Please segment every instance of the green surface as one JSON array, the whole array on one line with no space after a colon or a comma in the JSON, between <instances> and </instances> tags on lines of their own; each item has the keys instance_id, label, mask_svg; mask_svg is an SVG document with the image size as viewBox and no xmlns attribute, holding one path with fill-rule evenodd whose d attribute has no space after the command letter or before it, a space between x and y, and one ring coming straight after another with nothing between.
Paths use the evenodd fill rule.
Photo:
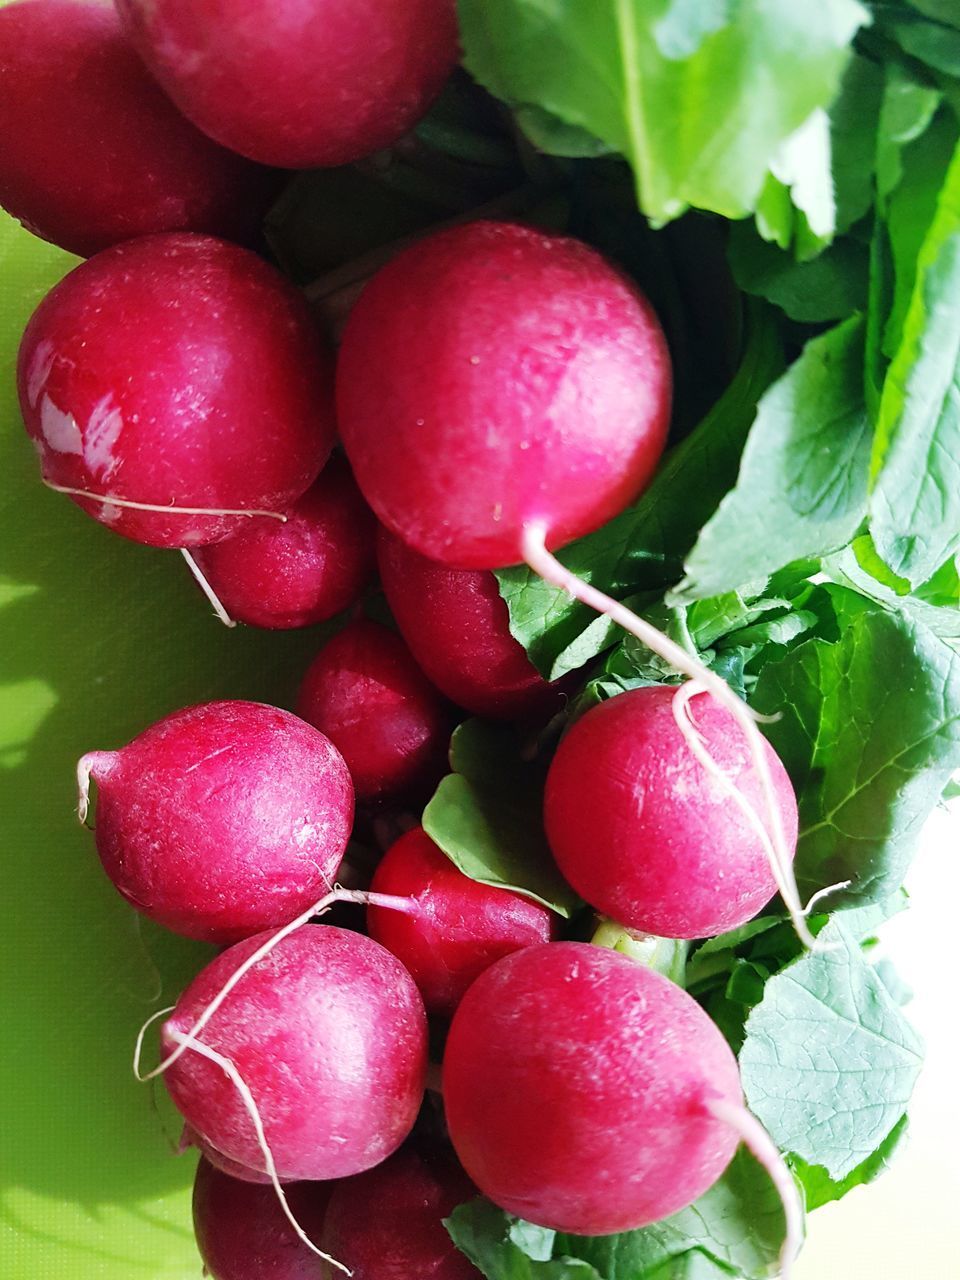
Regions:
<instances>
[{"instance_id":1,"label":"green surface","mask_svg":"<svg viewBox=\"0 0 960 1280\"><path fill-rule=\"evenodd\" d=\"M153 1009L172 1001L205 952L143 924L115 893L100 870L91 835L76 823L73 771L76 758L88 748L117 746L156 718L180 706L215 696L239 696L285 703L318 640L315 632L274 635L220 626L196 591L178 555L125 543L93 522L68 500L43 489L34 452L22 428L14 388L15 355L21 331L37 301L76 261L30 236L4 218L0 225L0 843L3 858L0 981L3 1039L0 1057L0 1277L7 1280L167 1280L201 1276L188 1221L192 1158L172 1155L177 1122L131 1074L130 1059L136 1031Z\"/></svg>"}]
</instances>

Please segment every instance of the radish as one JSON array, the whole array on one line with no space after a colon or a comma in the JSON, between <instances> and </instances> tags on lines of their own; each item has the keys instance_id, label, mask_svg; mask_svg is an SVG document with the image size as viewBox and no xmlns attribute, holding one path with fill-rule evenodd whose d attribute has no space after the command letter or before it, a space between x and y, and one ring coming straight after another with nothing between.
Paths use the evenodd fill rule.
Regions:
<instances>
[{"instance_id":1,"label":"radish","mask_svg":"<svg viewBox=\"0 0 960 1280\"><path fill-rule=\"evenodd\" d=\"M426 796L446 770L446 754L452 723L450 709L417 667L401 638L384 626L363 618L349 624L322 648L305 675L297 703L298 714L322 732L338 747L350 771L358 800L375 803Z\"/></svg>"},{"instance_id":2,"label":"radish","mask_svg":"<svg viewBox=\"0 0 960 1280\"><path fill-rule=\"evenodd\" d=\"M183 709L156 723L120 750L88 752L78 763L81 817L85 817L90 778L97 782L96 845L105 870L121 894L141 912L176 933L224 944L293 919L328 891L340 865L353 820L353 793L346 765L333 743L291 713L258 703L221 701Z\"/></svg>"},{"instance_id":3,"label":"radish","mask_svg":"<svg viewBox=\"0 0 960 1280\"><path fill-rule=\"evenodd\" d=\"M675 716L676 687L651 686L624 693L589 710L565 735L550 766L544 800L545 825L551 849L565 878L593 907L629 928L664 937L686 939L709 937L739 926L758 913L777 890L762 836L749 815L762 805L763 791L745 735L731 713L707 693L699 693L688 702L692 727L715 766L724 772L728 786L717 779L677 731ZM790 853L795 851L798 823L796 799L785 769L770 744L763 744Z\"/></svg>"},{"instance_id":4,"label":"radish","mask_svg":"<svg viewBox=\"0 0 960 1280\"><path fill-rule=\"evenodd\" d=\"M234 945L215 958L186 989L162 1029L163 1060L153 1075L163 1070L170 1095L190 1127L226 1157L254 1170L266 1170L282 1198L281 1180L323 1181L359 1173L389 1157L410 1133L423 1097L427 1062L427 1024L422 1002L411 977L388 951L363 935L331 925L306 925L282 937L270 931Z\"/></svg>"},{"instance_id":5,"label":"radish","mask_svg":"<svg viewBox=\"0 0 960 1280\"><path fill-rule=\"evenodd\" d=\"M240 1181L249 1184L272 1186L272 1178L265 1172L252 1169L225 1156L186 1124L180 1142L180 1149L185 1150L189 1147L195 1147L202 1157L201 1164L207 1164L219 1173L225 1175L229 1181ZM274 1203L278 1204L275 1193L271 1192Z\"/></svg>"},{"instance_id":6,"label":"radish","mask_svg":"<svg viewBox=\"0 0 960 1280\"><path fill-rule=\"evenodd\" d=\"M778 886L804 944L814 945L792 872L791 853L761 736L750 711L720 677L645 620L566 569L549 550L599 527L622 509L648 482L665 443L671 396L670 360L660 326L646 299L595 252L580 243L509 223L478 222L439 232L405 250L370 280L347 321L337 371L337 405L341 435L362 492L382 522L415 550L452 567L492 569L524 561L545 580L619 623L693 682L677 694L679 710L701 687L708 690L735 716L746 736L761 785L763 818L751 807L751 822L760 832ZM677 714L677 731L721 784L735 790L699 743L686 715Z\"/></svg>"},{"instance_id":7,"label":"radish","mask_svg":"<svg viewBox=\"0 0 960 1280\"><path fill-rule=\"evenodd\" d=\"M277 519L307 490L330 453L334 438L330 359L301 297L279 274L249 251L206 236L165 233L118 245L75 269L41 303L26 329L19 353L19 393L24 420L38 450L45 483L72 496L89 514L124 536L153 545L184 547L217 541L239 531L253 515L271 514Z\"/></svg>"},{"instance_id":8,"label":"radish","mask_svg":"<svg viewBox=\"0 0 960 1280\"><path fill-rule=\"evenodd\" d=\"M278 186L277 176L220 147L184 119L151 78L123 32L114 9L88 0L20 0L0 10L0 205L39 236L83 257L142 234L174 230L202 231L244 240L251 240Z\"/></svg>"},{"instance_id":9,"label":"radish","mask_svg":"<svg viewBox=\"0 0 960 1280\"><path fill-rule=\"evenodd\" d=\"M440 89L458 58L455 0L272 0L268 10L248 0L115 0L128 31L151 71L189 119L226 147L264 163L297 169L347 164L392 144L418 121Z\"/></svg>"},{"instance_id":10,"label":"radish","mask_svg":"<svg viewBox=\"0 0 960 1280\"><path fill-rule=\"evenodd\" d=\"M523 947L549 941L558 934L558 918L545 907L510 891L478 883L461 873L419 826L405 834L391 846L376 870L371 887L373 893L411 899L416 909L408 914L374 904L367 908L368 933L400 959L414 978L429 1013L450 1016L473 981L496 960Z\"/></svg>"},{"instance_id":11,"label":"radish","mask_svg":"<svg viewBox=\"0 0 960 1280\"><path fill-rule=\"evenodd\" d=\"M354 1280L480 1280L481 1274L454 1245L442 1221L460 1204L476 1196L477 1191L450 1153L408 1144L387 1162L366 1173L337 1184L330 1197L322 1238L324 1250L351 1270Z\"/></svg>"},{"instance_id":12,"label":"radish","mask_svg":"<svg viewBox=\"0 0 960 1280\"><path fill-rule=\"evenodd\" d=\"M373 575L375 566L375 521L358 490L345 461L336 455L303 497L286 514L285 523L263 518L251 520L234 537L196 551L193 559L228 618L264 628L281 629L300 627L328 620L355 602Z\"/></svg>"},{"instance_id":13,"label":"radish","mask_svg":"<svg viewBox=\"0 0 960 1280\"><path fill-rule=\"evenodd\" d=\"M659 1220L690 1204L720 1178L742 1135L771 1173L783 1197L789 1223L783 1261L788 1267L799 1245L800 1211L794 1183L768 1136L744 1108L736 1061L716 1025L688 994L665 977L616 952L582 943L554 943L518 951L490 967L469 989L452 1021L443 1064L443 1091L450 1136L462 1164L482 1192L502 1208L539 1225L569 1233L599 1235L632 1230Z\"/></svg>"},{"instance_id":14,"label":"radish","mask_svg":"<svg viewBox=\"0 0 960 1280\"><path fill-rule=\"evenodd\" d=\"M433 561L414 550L381 526L378 537L378 557L382 584L394 617L417 662L435 686L461 707L483 717L508 720L545 715L560 708L562 694L539 675L520 643L510 634L508 610L493 574L485 570L458 570Z\"/></svg>"},{"instance_id":15,"label":"radish","mask_svg":"<svg viewBox=\"0 0 960 1280\"><path fill-rule=\"evenodd\" d=\"M205 1160L199 1161L193 1189L193 1217L196 1240L207 1275L216 1280L320 1280L325 1274L321 1260L301 1242L292 1228L272 1187L259 1187L235 1180L218 1171ZM302 1183L290 1185L284 1190L291 1210L310 1237L319 1241L333 1183Z\"/></svg>"}]
</instances>

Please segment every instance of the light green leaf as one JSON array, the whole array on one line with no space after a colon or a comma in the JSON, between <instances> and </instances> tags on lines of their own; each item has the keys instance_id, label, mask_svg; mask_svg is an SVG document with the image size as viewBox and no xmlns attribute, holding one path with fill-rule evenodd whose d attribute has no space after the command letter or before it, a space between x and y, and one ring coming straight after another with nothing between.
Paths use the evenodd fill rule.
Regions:
<instances>
[{"instance_id":1,"label":"light green leaf","mask_svg":"<svg viewBox=\"0 0 960 1280\"><path fill-rule=\"evenodd\" d=\"M862 954L859 943L832 921L820 935L821 945L770 979L759 1004L750 1013L740 1057L741 1076L748 1104L781 1149L794 1153L810 1164L822 1165L832 1179L843 1179L880 1146L903 1115L922 1062L922 1043L890 998L881 980Z\"/></svg>"},{"instance_id":2,"label":"light green leaf","mask_svg":"<svg viewBox=\"0 0 960 1280\"><path fill-rule=\"evenodd\" d=\"M769 168L783 143L818 109L830 106L849 55L848 45L868 14L855 0L816 0L800 8L788 0L744 0L740 3L693 4L690 0L602 0L587 6L579 0L459 0L461 34L467 68L487 88L516 107L536 106L600 139L625 156L634 168L641 207L655 223L666 222L693 206L736 218L753 212Z\"/></svg>"},{"instance_id":3,"label":"light green leaf","mask_svg":"<svg viewBox=\"0 0 960 1280\"><path fill-rule=\"evenodd\" d=\"M878 550L893 571L913 583L924 582L960 545L960 151L958 147L941 192L934 221L919 253L916 284L904 324L902 342L885 378L872 460L871 531Z\"/></svg>"},{"instance_id":4,"label":"light green leaf","mask_svg":"<svg viewBox=\"0 0 960 1280\"><path fill-rule=\"evenodd\" d=\"M833 1180L823 1166L809 1164L797 1157L791 1157L790 1164L804 1190L807 1210L811 1211L825 1204L837 1201L857 1187L871 1183L888 1169L908 1130L908 1119L904 1114L877 1149L840 1181Z\"/></svg>"},{"instance_id":5,"label":"light green leaf","mask_svg":"<svg viewBox=\"0 0 960 1280\"><path fill-rule=\"evenodd\" d=\"M856 316L808 343L800 357L762 398L743 454L738 481L701 533L685 564L686 576L671 598L685 600L715 595L769 575L791 561L832 551L854 536L866 508L869 431L862 390L863 322Z\"/></svg>"},{"instance_id":6,"label":"light green leaf","mask_svg":"<svg viewBox=\"0 0 960 1280\"><path fill-rule=\"evenodd\" d=\"M951 640L960 638L960 580L955 559L950 558L930 580L911 591L910 583L894 574L879 557L868 534L853 540L849 547L824 559L822 569L831 579L879 602L886 608L912 616L942 638Z\"/></svg>"},{"instance_id":7,"label":"light green leaf","mask_svg":"<svg viewBox=\"0 0 960 1280\"><path fill-rule=\"evenodd\" d=\"M464 874L482 883L515 890L568 917L579 901L562 878L552 858L543 829L542 812L543 766L525 761L522 742L514 728L470 720L455 729L451 746L451 767L456 771L442 780L422 816L424 830Z\"/></svg>"},{"instance_id":8,"label":"light green leaf","mask_svg":"<svg viewBox=\"0 0 960 1280\"><path fill-rule=\"evenodd\" d=\"M914 619L861 606L847 621L840 641L809 640L761 671L751 702L757 710L780 716L764 730L786 766L797 791L800 809L800 835L795 867L804 895L848 879L852 887L830 897L832 907L884 901L901 885L921 829L953 770L960 764L960 656Z\"/></svg>"}]
</instances>

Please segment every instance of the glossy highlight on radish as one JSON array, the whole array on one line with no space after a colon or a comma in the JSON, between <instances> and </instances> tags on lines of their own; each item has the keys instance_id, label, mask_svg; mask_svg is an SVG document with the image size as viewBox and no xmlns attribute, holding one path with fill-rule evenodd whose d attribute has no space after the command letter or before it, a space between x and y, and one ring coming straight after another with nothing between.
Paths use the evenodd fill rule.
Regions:
<instances>
[{"instance_id":1,"label":"glossy highlight on radish","mask_svg":"<svg viewBox=\"0 0 960 1280\"><path fill-rule=\"evenodd\" d=\"M420 671L400 636L386 627L365 618L350 623L322 648L304 676L297 703L297 713L332 740L348 765L358 800L374 805L402 799L425 798L447 770L446 754L454 718L449 707Z\"/></svg>"},{"instance_id":2,"label":"glossy highlight on radish","mask_svg":"<svg viewBox=\"0 0 960 1280\"><path fill-rule=\"evenodd\" d=\"M393 615L416 660L433 684L457 705L486 718L512 720L546 716L560 708L564 697L558 688L544 681L509 628L509 614L493 574L485 570L454 569L425 557L381 526L378 535L378 557L382 584Z\"/></svg>"},{"instance_id":3,"label":"glossy highlight on radish","mask_svg":"<svg viewBox=\"0 0 960 1280\"><path fill-rule=\"evenodd\" d=\"M326 621L356 602L375 572L375 519L363 499L342 456L333 456L311 488L285 514L285 522L264 518L252 518L238 533L223 541L197 550L193 557L205 580L231 619L263 628L278 629L297 628Z\"/></svg>"},{"instance_id":4,"label":"glossy highlight on radish","mask_svg":"<svg viewBox=\"0 0 960 1280\"><path fill-rule=\"evenodd\" d=\"M689 703L692 726L727 785L706 769L677 728L675 713L676 686L651 686L621 694L589 710L564 736L549 770L544 802L545 825L552 851L565 878L593 907L629 928L665 937L688 939L712 936L739 926L758 913L778 889L765 846L736 799L740 796L757 811L763 811L763 791L745 735L729 711L707 693L696 694ZM796 800L788 776L771 745L763 743L789 848L795 851L798 821Z\"/></svg>"},{"instance_id":5,"label":"glossy highlight on radish","mask_svg":"<svg viewBox=\"0 0 960 1280\"><path fill-rule=\"evenodd\" d=\"M477 882L462 874L419 826L400 837L387 852L377 868L370 888L376 893L411 899L416 909L406 914L375 904L366 909L369 934L399 958L415 980L429 1013L450 1017L473 981L495 961L521 948L547 942L557 935L559 919L551 910L516 893Z\"/></svg>"},{"instance_id":6,"label":"glossy highlight on radish","mask_svg":"<svg viewBox=\"0 0 960 1280\"><path fill-rule=\"evenodd\" d=\"M105 870L120 893L140 912L175 932L211 942L228 943L295 918L328 891L337 873L352 825L353 791L347 767L334 745L318 731L287 711L257 703L224 700L183 709L154 724L120 750L88 752L78 764L82 817L85 813L90 778L97 782L96 846Z\"/></svg>"},{"instance_id":7,"label":"glossy highlight on radish","mask_svg":"<svg viewBox=\"0 0 960 1280\"><path fill-rule=\"evenodd\" d=\"M19 352L18 385L23 419L37 449L45 483L70 495L83 509L117 533L155 546L189 547L217 541L241 530L252 516L266 513L277 519L306 491L327 459L334 441L331 358L300 295L271 267L250 252L209 236L166 233L120 244L76 268L42 301L27 327Z\"/></svg>"},{"instance_id":8,"label":"glossy highlight on radish","mask_svg":"<svg viewBox=\"0 0 960 1280\"><path fill-rule=\"evenodd\" d=\"M279 185L277 175L219 146L184 119L149 74L125 34L113 8L95 0L19 0L0 9L0 205L36 235L84 257L120 242L149 233L178 230L204 232L251 242Z\"/></svg>"},{"instance_id":9,"label":"glossy highlight on radish","mask_svg":"<svg viewBox=\"0 0 960 1280\"><path fill-rule=\"evenodd\" d=\"M650 479L665 443L671 403L671 368L664 336L651 306L635 287L586 244L515 224L480 221L433 234L402 252L368 283L348 319L338 363L337 396L341 435L361 490L383 523L420 553L457 568L498 568L524 560L523 531L529 523L543 521L548 546L556 547L599 527L634 499Z\"/></svg>"},{"instance_id":10,"label":"glossy highlight on radish","mask_svg":"<svg viewBox=\"0 0 960 1280\"><path fill-rule=\"evenodd\" d=\"M332 925L310 924L283 938L253 967L245 972L200 1031L193 1030L201 1016L243 962L272 939L270 932L244 940L218 955L186 989L162 1029L161 1042L165 1059L181 1048L163 1075L172 1098L188 1124L228 1158L255 1170L265 1170L265 1146L281 1181L324 1180L349 1176L375 1166L394 1152L410 1132L423 1097L427 1060L427 1027L422 1001L410 976L389 952L365 936ZM240 1090L215 1059L229 1063L255 1103L265 1139L262 1143Z\"/></svg>"},{"instance_id":11,"label":"glossy highlight on radish","mask_svg":"<svg viewBox=\"0 0 960 1280\"><path fill-rule=\"evenodd\" d=\"M349 164L393 143L417 123L441 88L458 59L455 0L273 0L268 11L251 0L115 0L128 32L151 71L187 118L226 147L267 164L296 169Z\"/></svg>"}]
</instances>

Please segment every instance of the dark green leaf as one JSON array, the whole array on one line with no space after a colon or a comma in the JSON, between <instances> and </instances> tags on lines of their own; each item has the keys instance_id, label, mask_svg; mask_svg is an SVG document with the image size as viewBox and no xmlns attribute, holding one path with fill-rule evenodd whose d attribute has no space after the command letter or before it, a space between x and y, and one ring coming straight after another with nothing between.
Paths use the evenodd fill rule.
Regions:
<instances>
[{"instance_id":1,"label":"dark green leaf","mask_svg":"<svg viewBox=\"0 0 960 1280\"><path fill-rule=\"evenodd\" d=\"M811 639L762 670L751 701L758 710L780 716L764 730L786 766L799 795L801 827L796 866L798 881L806 894L847 879L853 885L830 899L833 905L884 901L900 886L924 822L960 760L960 656L915 620L861 606L847 621L839 643Z\"/></svg>"},{"instance_id":2,"label":"dark green leaf","mask_svg":"<svg viewBox=\"0 0 960 1280\"><path fill-rule=\"evenodd\" d=\"M443 1223L457 1246L489 1280L605 1280L587 1262L564 1259L554 1261L540 1260L530 1256L517 1240L531 1245L531 1238L515 1231L520 1224L487 1201L478 1199L459 1206ZM542 1233L542 1236L552 1241L553 1232Z\"/></svg>"},{"instance_id":3,"label":"dark green leaf","mask_svg":"<svg viewBox=\"0 0 960 1280\"><path fill-rule=\"evenodd\" d=\"M455 772L443 779L423 814L423 828L463 873L482 883L513 889L568 917L578 901L560 875L550 853L543 830L542 815L543 768L539 763L525 761L522 741L513 729L470 719L454 732L451 748L451 764Z\"/></svg>"},{"instance_id":4,"label":"dark green leaf","mask_svg":"<svg viewBox=\"0 0 960 1280\"><path fill-rule=\"evenodd\" d=\"M556 116L537 106L523 106L516 111L517 122L529 140L541 150L551 155L575 158L592 158L611 153L611 147L584 129L568 124Z\"/></svg>"},{"instance_id":5,"label":"dark green leaf","mask_svg":"<svg viewBox=\"0 0 960 1280\"><path fill-rule=\"evenodd\" d=\"M809 1164L797 1157L792 1157L790 1162L794 1172L804 1188L807 1210L811 1211L823 1205L840 1199L856 1187L870 1183L886 1171L908 1129L908 1119L904 1114L876 1150L841 1180L833 1180L823 1166Z\"/></svg>"},{"instance_id":6,"label":"dark green leaf","mask_svg":"<svg viewBox=\"0 0 960 1280\"><path fill-rule=\"evenodd\" d=\"M763 240L748 222L740 222L731 227L729 255L732 270L739 286L747 292L763 297L780 308L792 319L807 323L820 323L845 318L865 305L868 291L869 249L859 241L847 238L840 239L811 261L798 263L792 255Z\"/></svg>"},{"instance_id":7,"label":"dark green leaf","mask_svg":"<svg viewBox=\"0 0 960 1280\"><path fill-rule=\"evenodd\" d=\"M858 944L833 921L819 936L820 945L768 981L764 995L747 1020L746 1037L740 1053L741 1075L748 1104L781 1149L795 1153L810 1164L822 1165L833 1179L843 1179L881 1145L905 1111L922 1061L922 1046L916 1034L902 1016Z\"/></svg>"},{"instance_id":8,"label":"dark green leaf","mask_svg":"<svg viewBox=\"0 0 960 1280\"><path fill-rule=\"evenodd\" d=\"M783 143L817 110L831 104L847 59L849 42L867 15L855 0L822 0L814 7L799 8L789 0L745 0L737 4L681 0L607 0L586 6L578 0L460 0L459 11L466 66L483 85L516 107L535 106L599 138L629 159L635 172L641 207L655 222L666 222L692 205L736 218L753 212L770 165Z\"/></svg>"},{"instance_id":9,"label":"dark green leaf","mask_svg":"<svg viewBox=\"0 0 960 1280\"><path fill-rule=\"evenodd\" d=\"M868 212L873 199L876 156L876 139L884 87L883 71L876 63L855 54L850 60L843 78L839 95L830 110L833 179L835 185L837 231L843 233Z\"/></svg>"},{"instance_id":10,"label":"dark green leaf","mask_svg":"<svg viewBox=\"0 0 960 1280\"><path fill-rule=\"evenodd\" d=\"M763 396L743 454L738 481L702 531L685 564L686 576L673 598L689 600L717 594L767 576L795 559L823 554L843 545L856 531L865 513L870 442L862 385L864 323L856 316L808 343L801 356Z\"/></svg>"}]
</instances>

